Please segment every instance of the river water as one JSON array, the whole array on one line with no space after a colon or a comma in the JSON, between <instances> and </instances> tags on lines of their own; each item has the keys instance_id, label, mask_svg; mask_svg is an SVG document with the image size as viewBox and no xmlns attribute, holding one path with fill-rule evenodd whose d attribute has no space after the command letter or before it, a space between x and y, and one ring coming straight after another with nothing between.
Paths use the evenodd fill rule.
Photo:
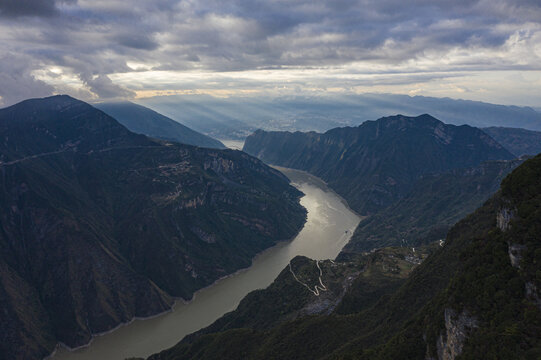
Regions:
<instances>
[{"instance_id":1,"label":"river water","mask_svg":"<svg viewBox=\"0 0 541 360\"><path fill-rule=\"evenodd\" d=\"M360 220L359 216L349 209L343 200L333 192L319 179L302 171L278 168L291 179L292 184L305 194L301 199L301 204L308 210L307 221L302 230L292 241L281 243L263 252L255 258L251 267L220 280L213 285L197 292L190 303L177 302L173 307L173 311L151 319L136 320L105 335L97 336L89 347L70 352L60 348L52 359L59 360L120 360L131 357L145 357L174 345L186 335L209 325L224 314L234 309L245 295L254 290L267 287L287 265L292 258L298 255L303 255L315 259L334 259L346 243Z\"/></svg>"},{"instance_id":2,"label":"river water","mask_svg":"<svg viewBox=\"0 0 541 360\"><path fill-rule=\"evenodd\" d=\"M227 148L235 150L242 150L244 145L245 140L239 140L223 139L219 139Z\"/></svg>"}]
</instances>

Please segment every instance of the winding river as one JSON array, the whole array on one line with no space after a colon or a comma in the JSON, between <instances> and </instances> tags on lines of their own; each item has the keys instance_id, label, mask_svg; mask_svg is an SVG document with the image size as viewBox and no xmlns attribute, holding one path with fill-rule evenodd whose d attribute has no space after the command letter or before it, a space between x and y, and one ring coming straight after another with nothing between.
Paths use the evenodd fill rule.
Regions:
<instances>
[{"instance_id":1,"label":"winding river","mask_svg":"<svg viewBox=\"0 0 541 360\"><path fill-rule=\"evenodd\" d=\"M224 314L234 309L245 295L256 289L267 287L288 264L291 259L298 255L304 255L314 259L333 259L347 242L361 218L346 206L344 201L319 179L304 172L290 169L277 168L289 177L293 185L305 194L301 199L301 204L308 210L307 221L298 235L290 242L281 243L259 254L253 261L252 266L220 280L213 285L197 292L190 303L178 302L173 306L173 311L151 319L136 320L107 334L96 337L89 347L70 352L64 349L59 349L54 356L54 360L120 360L131 357L145 357L174 345L186 335L209 325Z\"/></svg>"}]
</instances>

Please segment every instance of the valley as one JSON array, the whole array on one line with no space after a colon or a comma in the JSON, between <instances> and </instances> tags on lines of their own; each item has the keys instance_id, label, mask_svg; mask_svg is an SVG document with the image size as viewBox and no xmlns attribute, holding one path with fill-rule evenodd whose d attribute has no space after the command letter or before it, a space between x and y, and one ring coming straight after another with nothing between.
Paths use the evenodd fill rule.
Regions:
<instances>
[{"instance_id":1,"label":"valley","mask_svg":"<svg viewBox=\"0 0 541 360\"><path fill-rule=\"evenodd\" d=\"M3 330L0 334L0 353L7 358L38 359L50 354L59 342L72 349L86 345L94 334L107 332L132 319L149 317L169 310L176 299L190 300L194 292L213 283L218 279L250 265L256 254L297 234L305 222L306 210L298 203L302 193L291 186L284 175L239 151L210 149L153 139L130 132L113 118L85 103L68 96L55 96L29 100L0 110L0 172L0 302L3 310L0 315Z\"/></svg>"},{"instance_id":2,"label":"valley","mask_svg":"<svg viewBox=\"0 0 541 360\"><path fill-rule=\"evenodd\" d=\"M284 168L279 169L291 179L293 185L305 194L300 201L307 210L307 221L299 233L291 242L283 242L256 256L250 267L219 280L214 284L195 293L194 297L190 302L177 301L171 312L152 319L132 322L106 335L95 337L89 347L71 352L60 348L52 358L56 360L89 360L94 359L113 360L131 357L145 357L172 346L185 336L209 325L226 313L235 309L243 297L253 290L266 288L292 259L299 255L322 260L335 258L350 238L361 217L350 210L342 199L326 186L321 180L303 172Z\"/></svg>"},{"instance_id":3,"label":"valley","mask_svg":"<svg viewBox=\"0 0 541 360\"><path fill-rule=\"evenodd\" d=\"M468 271L460 260L462 248L470 246L470 236L492 236L489 219L499 205L511 201L497 193L498 187L510 188L508 178L527 165L526 174L537 171L537 158L517 157L477 127L448 125L426 114L415 118L399 115L366 122L356 128L334 128L324 134L256 131L245 140L223 140L230 150L198 147L132 133L110 116L67 95L31 100L0 110L2 190L0 204L5 210L0 220L0 301L6 310L0 317L9 330L0 342L3 353L19 358L40 358L56 347L51 359L70 360L145 358L156 360L247 358L297 357L309 359L321 355L369 357L406 347L408 351L419 352L416 346L392 343L406 327L418 335L419 310L429 315L426 348L434 354L435 318L441 317L441 294L454 280L453 273ZM497 134L508 144L518 144L522 137L534 146L536 133L501 130ZM480 323L467 312L457 313L456 306L442 310L448 328L456 315L472 328ZM470 212L481 213L478 230L463 229ZM504 215L496 216L502 230L518 210L505 207ZM525 245L509 245L512 263L518 265ZM123 103L121 109L147 115L150 110ZM527 281L527 298L537 298L536 281ZM437 351L461 352L448 344L440 336ZM157 112L152 124L173 124ZM329 329L323 334L309 334L320 327ZM306 349L297 347L306 340L311 346ZM537 324L521 324L531 331ZM28 336L13 337L17 330Z\"/></svg>"},{"instance_id":4,"label":"valley","mask_svg":"<svg viewBox=\"0 0 541 360\"><path fill-rule=\"evenodd\" d=\"M173 0L0 0L0 360L541 360L541 0L408 1L384 0L235 0L213 1Z\"/></svg>"},{"instance_id":5,"label":"valley","mask_svg":"<svg viewBox=\"0 0 541 360\"><path fill-rule=\"evenodd\" d=\"M295 258L267 289L250 293L234 312L227 314L210 326L185 338L172 348L151 356L149 360L228 359L384 359L537 359L541 353L541 308L538 273L540 220L539 213L541 190L541 154L519 166L502 182L501 190L482 206L452 227L445 241L418 248L385 248L365 253L341 253L335 261L316 262L302 257ZM318 275L329 291L314 294L296 279L311 279L311 287L319 282Z\"/></svg>"}]
</instances>

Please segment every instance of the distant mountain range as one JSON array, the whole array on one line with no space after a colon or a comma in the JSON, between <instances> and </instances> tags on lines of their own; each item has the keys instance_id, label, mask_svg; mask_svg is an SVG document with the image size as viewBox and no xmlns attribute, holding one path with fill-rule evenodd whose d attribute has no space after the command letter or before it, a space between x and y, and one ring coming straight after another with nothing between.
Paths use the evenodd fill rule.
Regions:
<instances>
[{"instance_id":1,"label":"distant mountain range","mask_svg":"<svg viewBox=\"0 0 541 360\"><path fill-rule=\"evenodd\" d=\"M97 103L94 106L108 114L131 131L140 134L162 139L174 141L185 144L211 148L225 149L225 147L221 142L210 137L197 132L157 112L143 106L129 102L112 102L108 103Z\"/></svg>"},{"instance_id":2,"label":"distant mountain range","mask_svg":"<svg viewBox=\"0 0 541 360\"><path fill-rule=\"evenodd\" d=\"M519 166L502 183L501 190L481 207L452 227L444 243L425 248L389 248L363 254L342 254L333 262L295 258L268 289L253 292L246 296L236 310L226 315L207 328L188 336L174 347L153 356L149 360L228 359L232 360L287 359L359 359L363 360L426 359L538 359L541 355L541 283L539 275L541 247L538 235L541 230L541 154ZM326 288L318 293L311 291L317 285Z\"/></svg>"},{"instance_id":3,"label":"distant mountain range","mask_svg":"<svg viewBox=\"0 0 541 360\"><path fill-rule=\"evenodd\" d=\"M164 114L180 121L195 130L220 139L243 139L257 129L269 131L313 131L324 132L335 127L356 126L368 119L373 119L396 114L411 116L428 113L449 124L461 125L466 124L477 127L489 127L493 126L521 128L541 131L541 112L528 107L508 106L465 100L389 94L371 94L349 95L333 95L306 97L296 96L282 97L251 96L220 98L202 95L190 95L157 97L138 100L143 105L148 106Z\"/></svg>"},{"instance_id":4,"label":"distant mountain range","mask_svg":"<svg viewBox=\"0 0 541 360\"><path fill-rule=\"evenodd\" d=\"M281 240L289 239L299 231L305 220L306 211L299 203L300 192L289 185L286 176L240 151L210 149L152 139L131 132L105 113L85 103L67 96L28 100L0 110L0 332L0 359L39 359L49 354L59 341L72 348L87 344L93 334L109 330L136 317L150 316L170 309L174 298L190 299L195 291L240 268L249 266L254 255Z\"/></svg>"},{"instance_id":5,"label":"distant mountain range","mask_svg":"<svg viewBox=\"0 0 541 360\"><path fill-rule=\"evenodd\" d=\"M339 194L346 199L352 208L363 215L373 214L407 195L422 175L441 173L451 170L476 166L487 160L513 160L513 155L481 130L466 125L460 126L448 125L429 115L414 117L398 115L379 119L375 121L367 121L355 128L336 128L322 134L313 132L303 133L257 131L245 140L244 151L259 158L268 163L307 171L323 179Z\"/></svg>"}]
</instances>

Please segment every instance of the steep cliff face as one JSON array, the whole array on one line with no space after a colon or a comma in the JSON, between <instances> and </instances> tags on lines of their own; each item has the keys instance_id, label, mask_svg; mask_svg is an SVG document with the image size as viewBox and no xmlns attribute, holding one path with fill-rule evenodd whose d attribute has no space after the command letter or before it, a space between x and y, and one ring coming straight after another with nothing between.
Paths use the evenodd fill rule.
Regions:
<instances>
[{"instance_id":1,"label":"steep cliff face","mask_svg":"<svg viewBox=\"0 0 541 360\"><path fill-rule=\"evenodd\" d=\"M539 251L541 244L534 234L541 230L541 215L538 210L541 199L541 157L537 156L521 165L505 178L499 191L494 197L467 219L481 224L478 229L484 232L463 242L459 257L460 263L446 290L435 298L426 308L423 322L425 337L430 349L429 356L440 359L471 359L481 358L510 359L538 358L541 353L541 339L538 335L541 330L541 309L536 291L531 290L539 285ZM483 224L479 221L489 215L492 221ZM454 228L464 229L465 219Z\"/></svg>"},{"instance_id":2,"label":"steep cliff face","mask_svg":"<svg viewBox=\"0 0 541 360\"><path fill-rule=\"evenodd\" d=\"M478 326L477 320L464 311L458 315L454 310L448 308L444 310L445 326L445 332L440 335L437 342L437 352L439 360L453 360L462 353L462 350L465 342L472 330Z\"/></svg>"},{"instance_id":3,"label":"steep cliff face","mask_svg":"<svg viewBox=\"0 0 541 360\"><path fill-rule=\"evenodd\" d=\"M481 130L467 126L455 126L445 124L429 115L423 115L414 118L399 115L366 122L355 128L336 128L322 134L312 132L306 133L273 132L257 131L246 139L244 151L272 164L304 170L322 178L338 193L345 198L353 209L363 214L370 214L383 208L407 194L421 175L444 172L454 169L476 166L486 160L511 159L515 157Z\"/></svg>"},{"instance_id":4,"label":"steep cliff face","mask_svg":"<svg viewBox=\"0 0 541 360\"><path fill-rule=\"evenodd\" d=\"M507 231L510 227L510 223L511 221L514 217L516 210L510 209L509 207L503 206L499 211L496 219L498 228L502 231Z\"/></svg>"},{"instance_id":5,"label":"steep cliff face","mask_svg":"<svg viewBox=\"0 0 541 360\"><path fill-rule=\"evenodd\" d=\"M154 315L170 308L173 297L190 298L194 291L237 269L248 266L255 254L281 240L289 239L297 233L305 220L305 211L298 202L299 194L281 173L238 151L222 151L156 141L131 133L113 119L89 105L65 96L27 101L0 111L0 293L2 333L0 337L0 356L12 359L40 358L52 351L57 341L74 348L88 342L92 334L106 331L133 318Z\"/></svg>"}]
</instances>

